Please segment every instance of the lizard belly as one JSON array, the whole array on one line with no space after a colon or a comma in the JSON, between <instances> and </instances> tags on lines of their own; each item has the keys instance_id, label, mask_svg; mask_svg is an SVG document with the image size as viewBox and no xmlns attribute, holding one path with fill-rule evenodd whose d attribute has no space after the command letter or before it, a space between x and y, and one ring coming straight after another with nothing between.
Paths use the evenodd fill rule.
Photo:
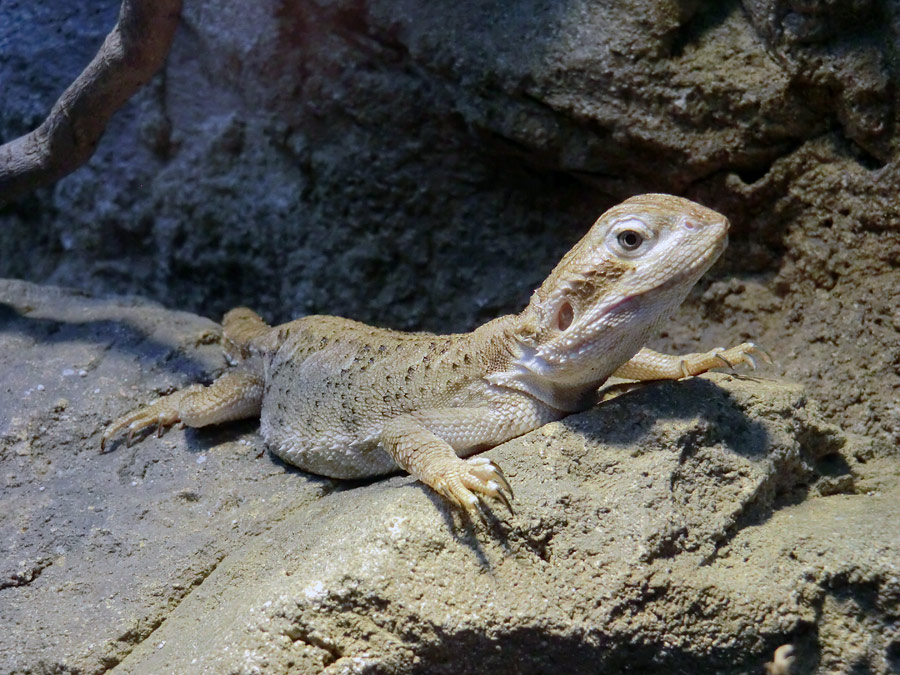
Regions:
<instances>
[{"instance_id":1,"label":"lizard belly","mask_svg":"<svg viewBox=\"0 0 900 675\"><path fill-rule=\"evenodd\" d=\"M334 356L320 353L304 359L292 359L289 354L270 364L261 411L261 432L269 449L286 462L312 473L335 478L364 478L393 472L400 468L382 448L380 442L381 424L377 415L367 416L358 414L353 400L340 380L340 362L335 366Z\"/></svg>"},{"instance_id":2,"label":"lizard belly","mask_svg":"<svg viewBox=\"0 0 900 675\"><path fill-rule=\"evenodd\" d=\"M297 417L292 417L287 410L270 409L264 405L261 416L261 432L268 448L285 462L309 472L334 478L349 479L364 478L386 474L400 469L393 459L382 449L377 433L368 438L358 438L335 431L311 435L307 426Z\"/></svg>"}]
</instances>

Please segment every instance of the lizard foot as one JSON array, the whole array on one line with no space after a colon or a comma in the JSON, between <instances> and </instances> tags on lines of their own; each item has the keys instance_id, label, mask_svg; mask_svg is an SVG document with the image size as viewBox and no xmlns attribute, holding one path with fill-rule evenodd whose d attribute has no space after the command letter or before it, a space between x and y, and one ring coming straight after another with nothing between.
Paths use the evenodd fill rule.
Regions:
<instances>
[{"instance_id":1,"label":"lizard foot","mask_svg":"<svg viewBox=\"0 0 900 675\"><path fill-rule=\"evenodd\" d=\"M746 364L754 371L757 367L757 357L768 363L772 363L771 357L766 350L751 342L746 342L728 349L716 348L706 353L692 354L686 356L680 361L680 366L683 377L689 377L706 372L712 368L724 366L733 370L740 364Z\"/></svg>"},{"instance_id":2,"label":"lizard foot","mask_svg":"<svg viewBox=\"0 0 900 675\"><path fill-rule=\"evenodd\" d=\"M185 396L202 388L198 385L161 397L156 401L119 418L108 427L101 438L100 448L102 453L108 441L122 431L127 429L127 442L130 446L135 434L156 424L157 430L157 436L161 437L165 429L180 421L180 406Z\"/></svg>"},{"instance_id":3,"label":"lizard foot","mask_svg":"<svg viewBox=\"0 0 900 675\"><path fill-rule=\"evenodd\" d=\"M485 496L495 498L502 502L509 511L514 514L510 499L514 497L511 486L499 466L487 457L480 456L460 461L460 470L446 477L436 486L438 491L449 500L469 512L476 511L480 514L480 507Z\"/></svg>"},{"instance_id":4,"label":"lizard foot","mask_svg":"<svg viewBox=\"0 0 900 675\"><path fill-rule=\"evenodd\" d=\"M250 371L232 371L224 374L209 386L194 385L162 397L156 401L116 420L105 432L101 439L101 452L109 440L120 432L127 429L129 445L136 433L156 424L158 436L168 427L178 422L191 427L199 427L259 415L263 393L263 382L260 376Z\"/></svg>"}]
</instances>

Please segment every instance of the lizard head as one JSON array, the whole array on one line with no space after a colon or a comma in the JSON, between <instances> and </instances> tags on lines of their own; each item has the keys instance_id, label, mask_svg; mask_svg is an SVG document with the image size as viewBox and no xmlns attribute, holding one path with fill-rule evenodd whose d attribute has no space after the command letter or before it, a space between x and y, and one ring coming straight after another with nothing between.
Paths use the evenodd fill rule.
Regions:
<instances>
[{"instance_id":1,"label":"lizard head","mask_svg":"<svg viewBox=\"0 0 900 675\"><path fill-rule=\"evenodd\" d=\"M633 197L603 213L587 234L569 251L533 295L527 308L519 315L514 337L518 353L511 370L503 374L518 381L506 383L533 393L545 390L556 392L551 398L582 396L587 387L599 385L642 347L650 332L681 303L695 283L720 255L727 244L728 220L719 213L688 200L671 195L647 194Z\"/></svg>"}]
</instances>

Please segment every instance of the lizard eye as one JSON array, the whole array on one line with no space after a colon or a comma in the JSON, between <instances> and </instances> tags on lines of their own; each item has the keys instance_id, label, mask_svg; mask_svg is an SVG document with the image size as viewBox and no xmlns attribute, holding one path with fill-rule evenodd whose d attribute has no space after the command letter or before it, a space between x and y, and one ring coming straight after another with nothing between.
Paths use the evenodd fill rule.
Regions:
<instances>
[{"instance_id":1,"label":"lizard eye","mask_svg":"<svg viewBox=\"0 0 900 675\"><path fill-rule=\"evenodd\" d=\"M633 230L624 230L617 235L617 240L620 246L626 251L634 251L643 243L644 237L639 233Z\"/></svg>"},{"instance_id":2,"label":"lizard eye","mask_svg":"<svg viewBox=\"0 0 900 675\"><path fill-rule=\"evenodd\" d=\"M560 331L565 331L570 327L574 319L574 310L572 306L568 301L564 301L557 311L556 322L557 320L557 326Z\"/></svg>"}]
</instances>

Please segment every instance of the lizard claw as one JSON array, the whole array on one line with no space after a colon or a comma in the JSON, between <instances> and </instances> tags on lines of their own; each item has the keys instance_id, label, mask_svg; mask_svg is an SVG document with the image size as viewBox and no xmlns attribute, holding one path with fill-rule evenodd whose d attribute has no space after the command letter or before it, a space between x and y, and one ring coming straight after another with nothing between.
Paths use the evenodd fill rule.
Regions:
<instances>
[{"instance_id":1,"label":"lizard claw","mask_svg":"<svg viewBox=\"0 0 900 675\"><path fill-rule=\"evenodd\" d=\"M742 363L746 364L753 370L758 369L757 356L767 363L772 363L772 359L768 352L752 342L747 342L726 350L716 350L715 356L719 359L727 363L732 370L738 365Z\"/></svg>"},{"instance_id":2,"label":"lizard claw","mask_svg":"<svg viewBox=\"0 0 900 675\"><path fill-rule=\"evenodd\" d=\"M773 359L770 353L766 350L758 345L751 342L746 344L756 353L762 357L763 361L769 364L773 364Z\"/></svg>"},{"instance_id":3,"label":"lizard claw","mask_svg":"<svg viewBox=\"0 0 900 675\"><path fill-rule=\"evenodd\" d=\"M513 492L509 483L499 466L487 457L480 456L467 460L469 467L467 472L463 474L462 481L465 487L480 494L496 498L514 515L514 511L510 502Z\"/></svg>"},{"instance_id":4,"label":"lizard claw","mask_svg":"<svg viewBox=\"0 0 900 675\"><path fill-rule=\"evenodd\" d=\"M754 370L758 367L757 358L761 358L765 363L772 363L771 356L763 349L751 342L746 342L728 349L719 347L704 353L690 354L681 359L679 366L683 377L698 375L716 367L725 367L733 371L741 364L745 364Z\"/></svg>"},{"instance_id":5,"label":"lizard claw","mask_svg":"<svg viewBox=\"0 0 900 675\"><path fill-rule=\"evenodd\" d=\"M731 369L735 366L725 358L719 353L713 353L713 357L722 363L724 367Z\"/></svg>"},{"instance_id":6,"label":"lizard claw","mask_svg":"<svg viewBox=\"0 0 900 675\"><path fill-rule=\"evenodd\" d=\"M508 510L512 516L516 515L509 499L506 495L504 491L498 489L496 496L504 505Z\"/></svg>"},{"instance_id":7,"label":"lizard claw","mask_svg":"<svg viewBox=\"0 0 900 675\"><path fill-rule=\"evenodd\" d=\"M455 504L469 512L480 511L479 506L482 502L484 497L491 497L498 500L514 515L510 499L514 495L508 481L499 466L488 458L481 456L461 461L461 471L455 476L442 482L438 487L438 491Z\"/></svg>"},{"instance_id":8,"label":"lizard claw","mask_svg":"<svg viewBox=\"0 0 900 675\"><path fill-rule=\"evenodd\" d=\"M119 418L110 425L102 435L100 443L100 450L104 453L107 442L122 431L126 431L126 442L128 446L132 445L135 435L148 428L156 425L155 434L160 438L167 428L179 421L178 405L187 390L183 390L161 398L152 403Z\"/></svg>"},{"instance_id":9,"label":"lizard claw","mask_svg":"<svg viewBox=\"0 0 900 675\"><path fill-rule=\"evenodd\" d=\"M499 482L504 491L508 492L511 499L515 499L513 490L500 466L488 458L483 456L478 456L469 459L468 462L473 465L486 467L491 474L488 478Z\"/></svg>"}]
</instances>

